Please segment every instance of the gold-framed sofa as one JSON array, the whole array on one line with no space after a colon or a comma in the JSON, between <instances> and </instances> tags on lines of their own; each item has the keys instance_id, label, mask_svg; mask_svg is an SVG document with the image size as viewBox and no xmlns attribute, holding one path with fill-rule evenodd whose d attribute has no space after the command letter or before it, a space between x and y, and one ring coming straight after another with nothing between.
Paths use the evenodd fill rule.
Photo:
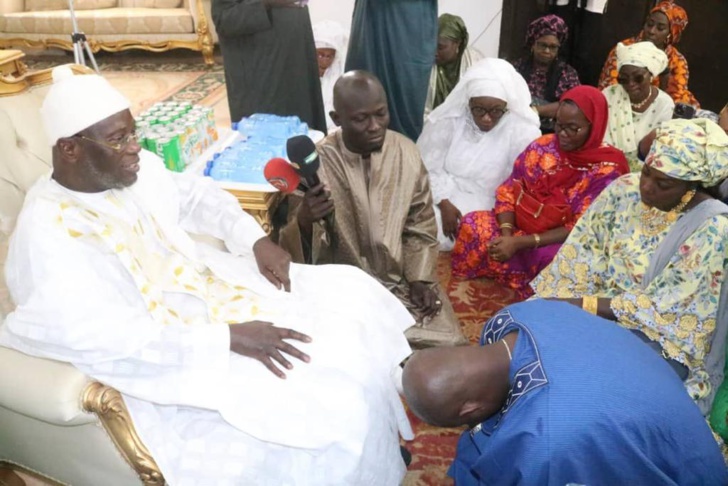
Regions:
<instances>
[{"instance_id":1,"label":"gold-framed sofa","mask_svg":"<svg viewBox=\"0 0 728 486\"><path fill-rule=\"evenodd\" d=\"M120 485L139 484L163 486L164 479L158 467L136 433L121 396L116 390L94 381L67 363L34 357L0 346L0 469L30 471L49 480L49 484L98 485ZM42 132L39 109L51 78L50 70L28 74L18 57L18 53L0 51L4 56L0 81L0 171L0 326L4 316L13 309L4 280L4 265L9 237L26 192L38 177L50 169L51 151ZM91 70L82 66L73 66L74 71L81 73Z\"/></svg>"},{"instance_id":2,"label":"gold-framed sofa","mask_svg":"<svg viewBox=\"0 0 728 486\"><path fill-rule=\"evenodd\" d=\"M210 2L201 0L73 0L79 31L86 34L91 49L96 53L100 50L115 52L131 49L141 49L158 52L178 48L185 48L201 52L206 64L214 64L213 52L214 44L212 25L209 21ZM0 4L0 48L21 47L47 48L51 47L72 50L71 34L73 29L67 0L3 0Z\"/></svg>"}]
</instances>

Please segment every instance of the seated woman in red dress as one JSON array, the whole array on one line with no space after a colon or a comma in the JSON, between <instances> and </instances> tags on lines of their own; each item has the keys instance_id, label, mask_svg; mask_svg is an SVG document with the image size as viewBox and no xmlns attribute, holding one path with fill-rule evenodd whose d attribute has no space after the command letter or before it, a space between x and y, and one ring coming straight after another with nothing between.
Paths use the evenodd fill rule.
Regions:
<instances>
[{"instance_id":1,"label":"seated woman in red dress","mask_svg":"<svg viewBox=\"0 0 728 486\"><path fill-rule=\"evenodd\" d=\"M530 144L515 162L511 176L496 190L496 203L494 211L477 211L466 214L462 219L452 256L453 275L469 278L482 277L491 278L516 290L520 297L525 298L533 294L528 284L552 259L580 216L607 185L620 176L629 172L626 158L621 151L603 143L608 117L607 101L599 90L588 86L579 86L568 91L562 96L556 119L556 133L542 136Z\"/></svg>"}]
</instances>

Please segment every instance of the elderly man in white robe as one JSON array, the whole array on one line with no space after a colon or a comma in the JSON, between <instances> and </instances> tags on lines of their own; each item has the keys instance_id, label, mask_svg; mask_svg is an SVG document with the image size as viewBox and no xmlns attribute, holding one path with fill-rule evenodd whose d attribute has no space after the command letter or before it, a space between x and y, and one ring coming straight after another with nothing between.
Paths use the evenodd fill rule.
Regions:
<instances>
[{"instance_id":1,"label":"elderly man in white robe","mask_svg":"<svg viewBox=\"0 0 728 486\"><path fill-rule=\"evenodd\" d=\"M405 439L413 437L395 385L399 363L411 353L402 331L413 324L412 317L394 296L359 269L347 266L320 267L292 265L288 254L270 242L256 222L239 208L234 198L203 178L166 172L161 159L139 147L128 101L98 75L75 76L66 68L58 68L40 113L53 151L53 172L39 181L28 194L11 242L7 264L7 282L17 307L0 330L0 343L33 355L67 361L94 378L121 391L137 429L170 484L381 485L398 484L404 476L398 430ZM214 236L224 241L229 253L193 241L187 232Z\"/></svg>"}]
</instances>

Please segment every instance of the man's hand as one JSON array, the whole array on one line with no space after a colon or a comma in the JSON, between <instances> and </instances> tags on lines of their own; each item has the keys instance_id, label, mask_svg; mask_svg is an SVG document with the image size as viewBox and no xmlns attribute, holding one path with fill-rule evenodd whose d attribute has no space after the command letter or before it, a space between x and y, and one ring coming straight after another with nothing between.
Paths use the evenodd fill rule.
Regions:
<instances>
[{"instance_id":1,"label":"man's hand","mask_svg":"<svg viewBox=\"0 0 728 486\"><path fill-rule=\"evenodd\" d=\"M274 364L273 359L286 369L290 370L294 366L280 353L285 353L307 363L310 361L310 357L285 341L283 339L293 339L307 343L311 342L311 337L293 330L275 327L272 323L260 321L251 321L246 323L230 325L230 349L235 353L255 359L261 362L273 373L284 380L286 376L280 368Z\"/></svg>"},{"instance_id":2,"label":"man's hand","mask_svg":"<svg viewBox=\"0 0 728 486\"><path fill-rule=\"evenodd\" d=\"M448 200L444 199L438 204L441 214L443 232L446 237L453 241L456 239L459 226L462 215L459 209Z\"/></svg>"},{"instance_id":3,"label":"man's hand","mask_svg":"<svg viewBox=\"0 0 728 486\"><path fill-rule=\"evenodd\" d=\"M318 184L307 191L304 196L297 215L297 221L300 228L305 234L310 235L312 230L313 223L324 218L334 210L334 203L325 189L324 184Z\"/></svg>"},{"instance_id":4,"label":"man's hand","mask_svg":"<svg viewBox=\"0 0 728 486\"><path fill-rule=\"evenodd\" d=\"M428 283L420 281L410 282L410 299L417 309L421 311L426 316L436 315L440 310L442 306L442 302L438 298L437 293L432 289Z\"/></svg>"},{"instance_id":5,"label":"man's hand","mask_svg":"<svg viewBox=\"0 0 728 486\"><path fill-rule=\"evenodd\" d=\"M517 252L521 249L517 237L507 236L501 236L493 239L488 246L489 257L498 262L504 262L509 260Z\"/></svg>"},{"instance_id":6,"label":"man's hand","mask_svg":"<svg viewBox=\"0 0 728 486\"><path fill-rule=\"evenodd\" d=\"M285 291L290 292L290 285L289 270L291 259L290 254L271 241L268 237L263 237L254 243L253 250L259 270L274 286L279 289L283 287Z\"/></svg>"},{"instance_id":7,"label":"man's hand","mask_svg":"<svg viewBox=\"0 0 728 486\"><path fill-rule=\"evenodd\" d=\"M262 0L263 6L269 8L279 8L298 7L301 0Z\"/></svg>"}]
</instances>

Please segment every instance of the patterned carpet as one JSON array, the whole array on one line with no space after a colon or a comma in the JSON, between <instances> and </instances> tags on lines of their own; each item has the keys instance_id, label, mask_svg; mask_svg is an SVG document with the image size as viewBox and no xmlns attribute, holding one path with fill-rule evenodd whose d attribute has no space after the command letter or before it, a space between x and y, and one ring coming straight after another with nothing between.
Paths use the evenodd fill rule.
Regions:
<instances>
[{"instance_id":1,"label":"patterned carpet","mask_svg":"<svg viewBox=\"0 0 728 486\"><path fill-rule=\"evenodd\" d=\"M221 58L216 56L217 63L212 66L205 66L199 53L183 50L176 50L164 53L151 53L143 51L128 51L114 54L101 52L95 55L100 70L107 79L133 102L132 112L137 115L156 102L161 101L187 101L213 107L218 126L230 127L230 118L224 79L224 73ZM55 54L28 54L24 59L30 70L41 70L73 62L73 56L63 52Z\"/></svg>"},{"instance_id":2,"label":"patterned carpet","mask_svg":"<svg viewBox=\"0 0 728 486\"><path fill-rule=\"evenodd\" d=\"M441 253L438 263L438 276L442 286L446 289L465 334L472 343L477 343L483 323L498 310L516 301L516 294L511 291L488 279L464 280L452 277L450 270L450 254ZM430 486L451 485L452 481L445 475L454 455L458 437L463 429L444 429L425 424L411 414L410 416L417 438L404 446L413 454L413 459L404 482L404 486Z\"/></svg>"},{"instance_id":3,"label":"patterned carpet","mask_svg":"<svg viewBox=\"0 0 728 486\"><path fill-rule=\"evenodd\" d=\"M229 126L230 121L221 60L211 67L204 66L200 54L180 50L167 53L151 53L137 52L97 55L97 62L104 75L133 102L132 112L139 113L157 101L169 100L188 101L214 107L218 126ZM482 323L496 311L517 300L514 293L489 280L460 280L451 276L449 254L441 254L438 264L438 275L443 287L448 293L465 334L473 343L477 343ZM417 439L404 445L414 455L403 485L408 486L434 486L453 484L445 474L454 456L460 429L445 429L428 426L410 414ZM26 63L33 71L71 62L72 57L63 54L26 57Z\"/></svg>"}]
</instances>

